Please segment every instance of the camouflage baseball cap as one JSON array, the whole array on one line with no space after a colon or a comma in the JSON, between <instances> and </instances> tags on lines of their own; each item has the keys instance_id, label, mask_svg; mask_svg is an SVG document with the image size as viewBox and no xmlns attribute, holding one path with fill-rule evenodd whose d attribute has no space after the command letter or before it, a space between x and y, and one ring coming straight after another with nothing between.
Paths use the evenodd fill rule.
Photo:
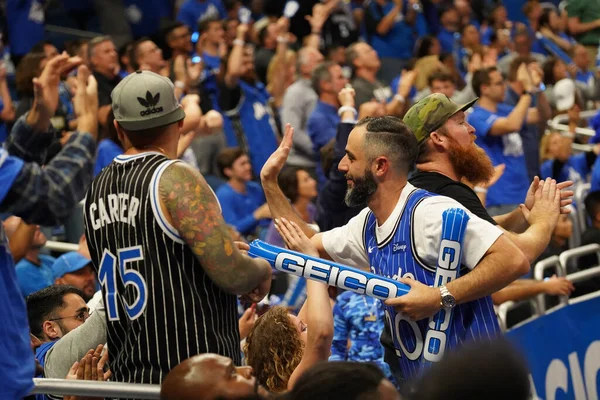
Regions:
<instances>
[{"instance_id":1,"label":"camouflage baseball cap","mask_svg":"<svg viewBox=\"0 0 600 400\"><path fill-rule=\"evenodd\" d=\"M440 93L433 93L422 99L412 106L403 118L403 122L410 128L420 144L428 137L430 133L441 127L449 118L459 111L464 111L471 107L478 99L477 98L461 106L457 104L445 95Z\"/></svg>"}]
</instances>

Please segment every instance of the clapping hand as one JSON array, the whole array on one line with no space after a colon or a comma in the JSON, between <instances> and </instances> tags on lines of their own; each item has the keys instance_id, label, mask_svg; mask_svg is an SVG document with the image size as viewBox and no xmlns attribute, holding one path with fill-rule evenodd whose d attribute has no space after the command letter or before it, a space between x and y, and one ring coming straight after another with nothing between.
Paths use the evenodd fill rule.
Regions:
<instances>
[{"instance_id":1,"label":"clapping hand","mask_svg":"<svg viewBox=\"0 0 600 400\"><path fill-rule=\"evenodd\" d=\"M557 189L560 190L560 214L569 214L571 211L570 207L567 207L573 202L572 198L575 193L571 190L565 190L572 186L573 182L569 180L557 184ZM535 203L535 194L539 184L540 184L540 179L536 176L532 182L528 191L524 205L528 210L532 210Z\"/></svg>"},{"instance_id":2,"label":"clapping hand","mask_svg":"<svg viewBox=\"0 0 600 400\"><path fill-rule=\"evenodd\" d=\"M106 350L102 356L101 356L103 345L99 345L95 350L93 349L89 350L85 356L79 361L74 363L66 377L67 380L77 380L100 381L100 382L107 381L111 375L111 371L104 372L104 368L108 360L108 353ZM95 398L74 396L64 396L64 400L100 400L99 398Z\"/></svg>"},{"instance_id":3,"label":"clapping hand","mask_svg":"<svg viewBox=\"0 0 600 400\"><path fill-rule=\"evenodd\" d=\"M297 224L284 218L279 218L274 220L275 227L283 239L289 249L303 253L315 257L320 257L317 249L313 242L311 241Z\"/></svg>"}]
</instances>

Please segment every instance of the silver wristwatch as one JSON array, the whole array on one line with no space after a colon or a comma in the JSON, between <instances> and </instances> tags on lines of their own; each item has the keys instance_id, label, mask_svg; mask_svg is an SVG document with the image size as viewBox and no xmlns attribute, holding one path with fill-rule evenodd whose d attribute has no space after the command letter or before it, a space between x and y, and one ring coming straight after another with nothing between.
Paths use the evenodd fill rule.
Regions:
<instances>
[{"instance_id":1,"label":"silver wristwatch","mask_svg":"<svg viewBox=\"0 0 600 400\"><path fill-rule=\"evenodd\" d=\"M439 287L441 294L441 305L443 308L450 309L454 308L456 305L456 300L455 298L450 292L445 285L443 285Z\"/></svg>"}]
</instances>

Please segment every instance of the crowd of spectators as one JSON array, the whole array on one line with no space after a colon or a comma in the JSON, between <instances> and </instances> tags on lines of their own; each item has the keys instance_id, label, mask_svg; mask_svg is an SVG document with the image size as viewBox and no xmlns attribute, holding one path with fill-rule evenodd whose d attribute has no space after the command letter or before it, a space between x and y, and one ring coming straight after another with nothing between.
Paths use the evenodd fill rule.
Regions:
<instances>
[{"instance_id":1,"label":"crowd of spectators","mask_svg":"<svg viewBox=\"0 0 600 400\"><path fill-rule=\"evenodd\" d=\"M471 137L494 167L489 180L484 166L455 146L447 150L438 134L429 138L414 129L420 148L410 183L453 198L483 219L500 226L522 251L531 264L580 244L600 243L600 113L594 115L600 101L600 10L592 0L541 1L455 0L115 0L106 1L8 0L2 5L3 53L0 71L0 209L3 219L0 246L7 237L15 271L0 279L16 282L4 292L19 299L14 305L23 313L14 320L28 318L29 336L38 364L36 377L82 379L84 369L97 371L94 380L109 380L105 307L97 274L82 228L76 231L78 250L62 254L46 250L47 239L64 239L68 219L81 219L79 204L94 177L126 151L124 139L117 129L111 93L124 78L142 69L168 78L185 113L176 156L200 172L216 196L233 239L248 242L257 237L282 248L287 243L274 219L260 181L261 170L284 138L287 123L294 128L293 141L285 168L278 177L278 184L298 215L317 232L343 226L363 209L344 202L348 180L337 168L354 124L365 117L393 116L405 119L412 130L409 109L435 93L462 105L479 98L460 123L474 127ZM240 350L249 369L217 355L199 355L181 363L163 382L163 398L265 398L288 391L282 398L397 398L396 379L385 362L379 338L383 330L384 312L378 300L275 272L269 296L257 305L239 303ZM573 190L590 186L579 201L563 204L563 213L552 223L530 214L530 193L548 177ZM598 284L580 289L564 278L553 277L537 282L528 275L491 296L496 305L541 294L560 295L598 290ZM409 398L437 398L432 383L443 379L435 368L401 394ZM68 40L50 40L47 24L59 12L74 32ZM9 385L0 389L1 398L24 398L29 392ZM571 273L600 263L593 255L570 267ZM521 374L514 379L514 396L527 396ZM446 150L455 161L439 170L436 163ZM159 101L149 92L137 101L149 108ZM430 172L444 175L445 185L430 182ZM372 364L319 363L326 360L368 362ZM459 358L446 361L466 370ZM562 117L561 129L552 119ZM474 351L464 356L476 360ZM0 361L0 369L12 364Z\"/></svg>"}]
</instances>

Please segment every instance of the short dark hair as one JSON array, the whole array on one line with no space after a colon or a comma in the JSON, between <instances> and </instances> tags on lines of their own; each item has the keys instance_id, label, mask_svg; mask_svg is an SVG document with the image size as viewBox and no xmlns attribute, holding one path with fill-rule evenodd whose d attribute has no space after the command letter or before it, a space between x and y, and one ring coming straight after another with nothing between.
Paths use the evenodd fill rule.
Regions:
<instances>
[{"instance_id":1,"label":"short dark hair","mask_svg":"<svg viewBox=\"0 0 600 400\"><path fill-rule=\"evenodd\" d=\"M278 177L278 183L284 195L293 203L297 200L298 196L298 175L297 177L299 171L306 171L303 167L288 166L283 169L280 173Z\"/></svg>"},{"instance_id":2,"label":"short dark hair","mask_svg":"<svg viewBox=\"0 0 600 400\"><path fill-rule=\"evenodd\" d=\"M88 43L88 41L89 40L80 38L81 39L76 39L66 42L65 43L65 49L69 55L73 57L78 55L78 54L82 47Z\"/></svg>"},{"instance_id":3,"label":"short dark hair","mask_svg":"<svg viewBox=\"0 0 600 400\"><path fill-rule=\"evenodd\" d=\"M163 36L168 42L173 34L173 33L175 29L186 26L186 25L181 22L177 21L175 21L170 23L164 28L162 37Z\"/></svg>"},{"instance_id":4,"label":"short dark hair","mask_svg":"<svg viewBox=\"0 0 600 400\"><path fill-rule=\"evenodd\" d=\"M559 58L552 56L547 58L542 67L544 74L544 85L553 85L557 82L554 76L554 68L557 63L562 62Z\"/></svg>"},{"instance_id":5,"label":"short dark hair","mask_svg":"<svg viewBox=\"0 0 600 400\"><path fill-rule=\"evenodd\" d=\"M199 34L202 34L206 32L210 27L211 23L216 23L220 24L223 22L219 18L215 16L210 16L212 17L203 18L198 24L198 30Z\"/></svg>"},{"instance_id":6,"label":"short dark hair","mask_svg":"<svg viewBox=\"0 0 600 400\"><path fill-rule=\"evenodd\" d=\"M600 211L600 191L596 191L588 194L584 201L586 211L592 220L595 220L597 215Z\"/></svg>"},{"instance_id":7,"label":"short dark hair","mask_svg":"<svg viewBox=\"0 0 600 400\"><path fill-rule=\"evenodd\" d=\"M129 61L131 66L134 70L138 70L140 67L140 63L139 65L138 60L140 53L140 48L142 44L146 42L151 41L151 39L147 37L143 37L134 41L132 44L130 49L129 50Z\"/></svg>"},{"instance_id":8,"label":"short dark hair","mask_svg":"<svg viewBox=\"0 0 600 400\"><path fill-rule=\"evenodd\" d=\"M450 81L450 82L454 83L454 79L452 75L446 71L442 70L438 70L429 75L428 80L428 85L430 88L434 81L439 81L446 82Z\"/></svg>"},{"instance_id":9,"label":"short dark hair","mask_svg":"<svg viewBox=\"0 0 600 400\"><path fill-rule=\"evenodd\" d=\"M231 168L235 161L246 153L239 147L229 147L231 148L226 148L221 151L218 155L216 160L218 169L220 173L223 177L228 178L224 171L228 168Z\"/></svg>"},{"instance_id":10,"label":"short dark hair","mask_svg":"<svg viewBox=\"0 0 600 400\"><path fill-rule=\"evenodd\" d=\"M385 116L381 117L366 117L356 123L356 127L365 126L366 132L364 148L366 157L369 162L382 155L386 156L393 161L392 164L396 171L407 173L411 170L415 162L418 150L418 143L413 133L407 125L399 118L391 116Z\"/></svg>"},{"instance_id":11,"label":"short dark hair","mask_svg":"<svg viewBox=\"0 0 600 400\"><path fill-rule=\"evenodd\" d=\"M433 44L438 38L434 35L427 35L417 40L415 47L415 57L418 59L429 55L430 50Z\"/></svg>"},{"instance_id":12,"label":"short dark hair","mask_svg":"<svg viewBox=\"0 0 600 400\"><path fill-rule=\"evenodd\" d=\"M311 77L311 84L315 92L320 96L321 92L320 83L323 81L331 81L332 75L331 77L330 68L338 64L331 61L325 61L317 66L313 71Z\"/></svg>"},{"instance_id":13,"label":"short dark hair","mask_svg":"<svg viewBox=\"0 0 600 400\"><path fill-rule=\"evenodd\" d=\"M520 65L524 63L528 65L536 61L533 57L529 56L518 56L512 60L509 66L508 76L507 77L509 82L515 82L517 79L517 72Z\"/></svg>"},{"instance_id":14,"label":"short dark hair","mask_svg":"<svg viewBox=\"0 0 600 400\"><path fill-rule=\"evenodd\" d=\"M49 319L56 318L57 313L60 309L65 308L64 297L69 294L75 294L84 298L83 292L74 286L66 285L52 285L29 295L26 299L28 318L31 333L35 336L39 338L43 337L43 323Z\"/></svg>"},{"instance_id":15,"label":"short dark hair","mask_svg":"<svg viewBox=\"0 0 600 400\"><path fill-rule=\"evenodd\" d=\"M180 122L175 122L166 125L140 130L133 131L123 128L123 126L119 124L120 128L131 143L135 147L141 147L149 145L157 138L164 134L165 132L171 125L179 123Z\"/></svg>"},{"instance_id":16,"label":"short dark hair","mask_svg":"<svg viewBox=\"0 0 600 400\"><path fill-rule=\"evenodd\" d=\"M45 53L45 51L44 47L48 45L50 45L54 46L54 45L51 41L47 40L41 40L34 44L30 50L30 52L35 53L42 52L40 53Z\"/></svg>"},{"instance_id":17,"label":"short dark hair","mask_svg":"<svg viewBox=\"0 0 600 400\"><path fill-rule=\"evenodd\" d=\"M302 374L295 384L292 390L285 394L283 398L287 400L313 399L326 398L330 400L355 400L373 397L364 397L364 396L377 393L378 387L385 377L381 370L374 364L361 362L341 362L320 362Z\"/></svg>"},{"instance_id":18,"label":"short dark hair","mask_svg":"<svg viewBox=\"0 0 600 400\"><path fill-rule=\"evenodd\" d=\"M33 83L32 81L34 77L38 77L42 71L41 65L43 60L45 59L45 54L42 52L38 52L34 53L30 52L25 55L20 61L17 66L15 74L16 88L19 96L26 97L34 97L34 92Z\"/></svg>"},{"instance_id":19,"label":"short dark hair","mask_svg":"<svg viewBox=\"0 0 600 400\"><path fill-rule=\"evenodd\" d=\"M477 399L496 400L505 399L524 400L529 398L530 386L527 363L511 344L503 340L495 340L468 344L456 351L448 353L439 363L435 363L415 384L415 395L410 398L416 400L428 400L439 399L452 400ZM465 379L465 377L477 375L477 380Z\"/></svg>"},{"instance_id":20,"label":"short dark hair","mask_svg":"<svg viewBox=\"0 0 600 400\"><path fill-rule=\"evenodd\" d=\"M481 87L484 85L489 85L491 81L490 74L495 71L497 71L497 67L488 67L475 71L472 78L472 86L474 93L475 91L476 96L481 97Z\"/></svg>"}]
</instances>

